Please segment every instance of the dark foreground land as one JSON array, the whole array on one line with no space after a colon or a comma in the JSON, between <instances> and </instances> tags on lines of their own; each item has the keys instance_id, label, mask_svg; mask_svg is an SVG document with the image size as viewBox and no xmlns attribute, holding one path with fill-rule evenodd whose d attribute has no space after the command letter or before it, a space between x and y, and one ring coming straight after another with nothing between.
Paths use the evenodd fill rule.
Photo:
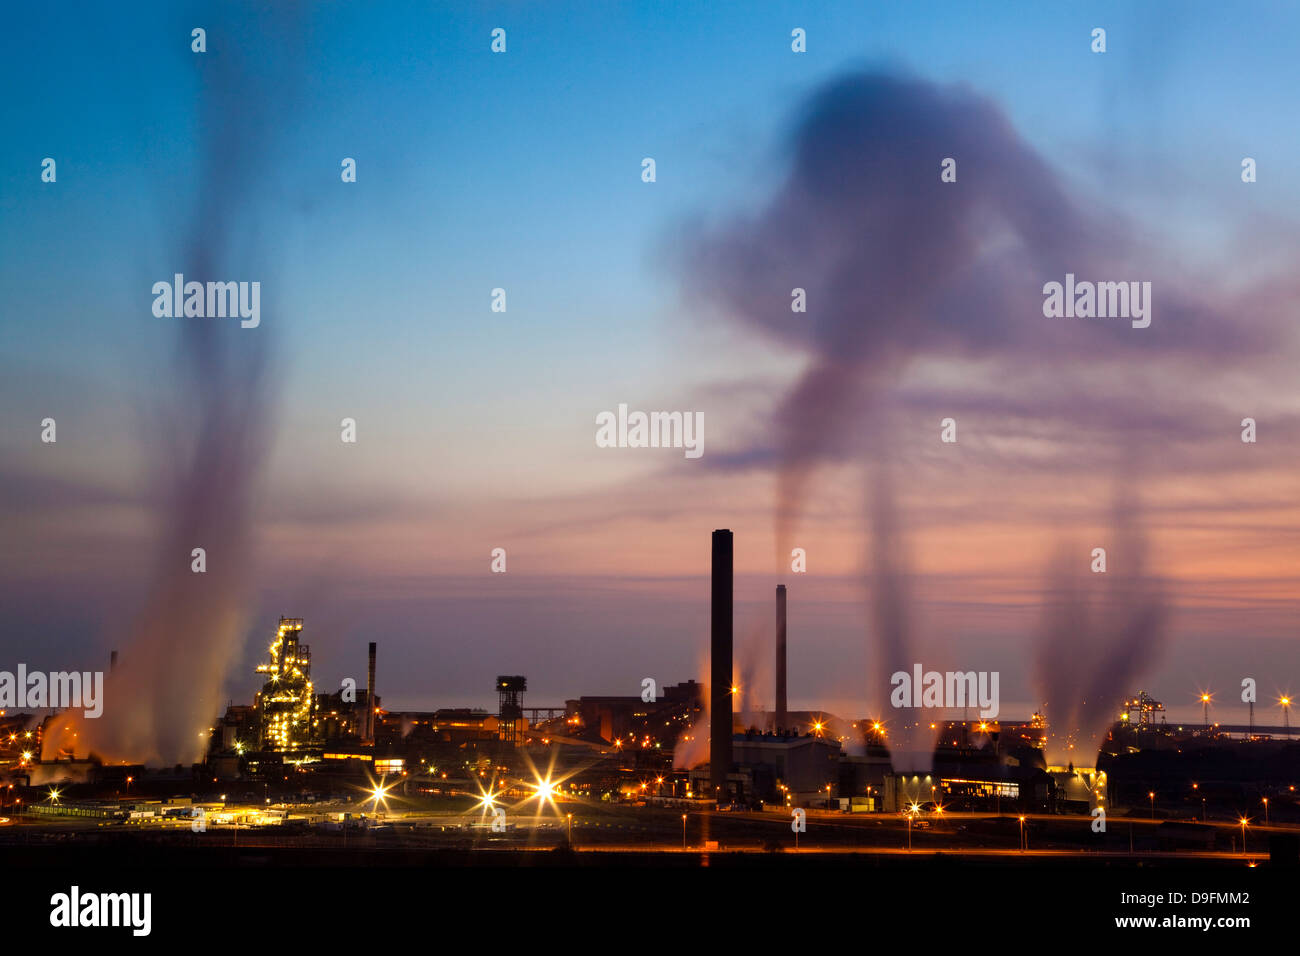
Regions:
<instances>
[{"instance_id":1,"label":"dark foreground land","mask_svg":"<svg viewBox=\"0 0 1300 956\"><path fill-rule=\"evenodd\" d=\"M663 808L566 804L537 813L511 812L511 829L497 834L462 807L407 807L372 828L327 829L319 825L240 827L216 825L196 833L188 820L123 823L19 817L0 828L0 855L15 912L31 913L35 930L44 931L52 895L71 891L151 893L155 940L187 940L213 920L244 939L244 934L329 941L337 925L380 927L389 933L477 920L485 927L523 914L582 951L591 940L635 926L687 929L706 921L736 940L768 923L809 918L826 930L888 921L939 942L979 942L985 932L1059 932L1064 926L1086 934L1192 932L1222 940L1289 925L1300 876L1291 854L1296 833L1289 827L1250 827L1241 852L1241 830L1224 821L1201 830L1163 826L1160 819L1112 817L1105 834L1093 833L1087 817L1033 816L1015 816L955 814L913 823L910 838L905 817L810 813L796 848L789 817L775 813L690 813L684 827L680 812ZM1157 919L1152 929L1119 924L1130 917ZM807 943L830 940L811 928ZM111 931L63 928L59 934Z\"/></svg>"},{"instance_id":2,"label":"dark foreground land","mask_svg":"<svg viewBox=\"0 0 1300 956\"><path fill-rule=\"evenodd\" d=\"M423 929L445 938L450 924L489 927L523 918L584 952L593 941L637 927L724 935L735 942L763 943L762 925L808 917L809 944L887 924L910 928L935 942L978 942L991 932L1031 937L1068 927L1081 938L1161 931L1119 924L1130 917L1174 920L1164 931L1204 934L1222 942L1262 930L1272 936L1291 925L1298 871L1260 861L1254 868L1237 859L1048 854L890 853L839 850L737 851L535 848L461 848L219 846L126 837L117 843L0 846L13 912L31 914L33 930L44 933L53 894L70 892L151 893L154 941L191 942L203 926L220 925L240 939L330 941L340 926L370 927L405 935ZM1227 925L1188 926L1188 920L1229 920Z\"/></svg>"}]
</instances>

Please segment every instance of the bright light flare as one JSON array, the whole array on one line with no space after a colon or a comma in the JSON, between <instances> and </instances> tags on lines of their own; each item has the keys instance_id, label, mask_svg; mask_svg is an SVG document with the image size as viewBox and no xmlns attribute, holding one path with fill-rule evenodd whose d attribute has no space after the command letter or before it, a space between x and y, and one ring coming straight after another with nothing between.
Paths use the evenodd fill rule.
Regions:
<instances>
[{"instance_id":1,"label":"bright light flare","mask_svg":"<svg viewBox=\"0 0 1300 956\"><path fill-rule=\"evenodd\" d=\"M556 784L552 782L549 777L544 779L540 779L532 785L535 791L534 795L540 805L554 804L556 792Z\"/></svg>"},{"instance_id":2,"label":"bright light flare","mask_svg":"<svg viewBox=\"0 0 1300 956\"><path fill-rule=\"evenodd\" d=\"M381 803L387 808L387 796L396 783L385 785L382 781L376 785L372 780L372 786L367 792L370 800L374 801L374 806L376 813Z\"/></svg>"},{"instance_id":3,"label":"bright light flare","mask_svg":"<svg viewBox=\"0 0 1300 956\"><path fill-rule=\"evenodd\" d=\"M494 790L491 784L485 790L480 782L480 793L478 807L484 811L489 811L494 809L496 805L496 799L502 792Z\"/></svg>"}]
</instances>

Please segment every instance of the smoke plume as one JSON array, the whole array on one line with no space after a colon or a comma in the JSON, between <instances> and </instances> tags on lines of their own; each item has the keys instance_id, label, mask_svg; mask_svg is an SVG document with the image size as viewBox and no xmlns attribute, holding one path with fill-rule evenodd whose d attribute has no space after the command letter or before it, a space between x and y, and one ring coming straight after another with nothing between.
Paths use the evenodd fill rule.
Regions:
<instances>
[{"instance_id":1,"label":"smoke plume","mask_svg":"<svg viewBox=\"0 0 1300 956\"><path fill-rule=\"evenodd\" d=\"M1100 402L1117 384L1138 394L1122 417L1160 425L1158 412L1144 412L1141 394L1155 361L1182 381L1270 352L1288 333L1279 321L1280 304L1294 300L1293 284L1284 275L1232 290L1212 287L1128 223L1122 212L1080 195L1025 142L995 103L962 86L938 86L914 77L878 71L851 73L825 84L800 105L784 139L788 169L776 187L749 212L685 225L674 246L686 294L807 362L774 408L770 433L747 447L712 453L710 467L737 467L779 461L774 515L778 567L787 559L811 475L818 465L862 455L876 471L868 496L874 676L870 685L885 687L890 673L912 667L906 579L895 495L885 464L898 446L882 428L863 456L863 428L877 426L889 392L918 359L944 359L998 396L1006 374L1027 369ZM1102 697L1125 687L1159 652L1165 614L1159 588L1145 570L1145 538L1136 527L1136 505L1125 504L1117 523L1114 571L1085 585L1062 565L1050 577L1055 596L1038 665L1052 726L1080 741L1096 737L1114 711ZM1136 332L1125 319L1055 319L1044 317L1043 284L1062 281L1068 272L1088 281L1150 281L1157 301L1151 326ZM890 746L908 761L930 750L927 742L893 739ZM806 293L806 313L791 309L798 288ZM955 161L955 182L940 178L947 161ZM1079 553L1070 551L1068 567L1078 570Z\"/></svg>"},{"instance_id":2,"label":"smoke plume","mask_svg":"<svg viewBox=\"0 0 1300 956\"><path fill-rule=\"evenodd\" d=\"M1066 373L1084 357L1104 360L1156 349L1175 351L1211 347L1224 356L1256 346L1264 330L1232 327L1190 281L1173 281L1168 267L1124 235L1119 217L1091 213L1092 204L1072 198L1060 177L1024 142L994 103L969 90L881 72L860 72L829 82L802 104L786 138L789 173L757 211L716 223L693 222L677 238L678 266L688 296L707 302L750 329L807 358L807 365L774 410L774 454L780 461L775 515L777 556L787 556L808 481L817 463L845 455L836 442L917 357L996 357L1008 362L1059 365ZM1126 322L1051 321L1043 318L1043 285L1069 272L1084 277L1154 279L1160 295L1160 317L1139 342ZM806 290L807 313L792 313L792 289ZM941 181L941 162L956 160L956 182ZM752 449L735 456L741 464L757 460ZM726 464L726 455L713 454L713 464Z\"/></svg>"},{"instance_id":3,"label":"smoke plume","mask_svg":"<svg viewBox=\"0 0 1300 956\"><path fill-rule=\"evenodd\" d=\"M179 338L175 374L147 441L160 487L155 506L161 525L151 587L123 647L119 665L106 681L104 715L95 721L64 714L47 741L56 747L120 762L173 764L194 761L203 755L212 718L221 711L223 684L242 645L250 594L255 483L264 461L271 412L267 323L256 329L242 329L237 319L171 318ZM253 255L258 213L267 203L259 188L275 163L271 145L276 124L283 122L285 93L294 77L294 50L300 30L271 13L255 41L273 50L240 46L243 39L209 24L210 43L219 50L193 59L200 76L200 173L192 222L183 229L165 278L177 271L196 281L267 280L264 258ZM190 563L194 548L205 550L206 572L195 574ZM142 310L150 307L142 289Z\"/></svg>"},{"instance_id":4,"label":"smoke plume","mask_svg":"<svg viewBox=\"0 0 1300 956\"><path fill-rule=\"evenodd\" d=\"M1102 733L1115 721L1121 699L1139 689L1131 686L1160 656L1166 639L1167 605L1161 584L1148 570L1148 549L1137 498L1121 484L1116 499L1111 532L1105 545L1107 564L1105 573L1092 572L1089 557L1092 547L1062 546L1046 582L1043 633L1036 647L1036 669L1050 729L1047 750L1049 762L1060 766L1071 762L1094 766Z\"/></svg>"},{"instance_id":5,"label":"smoke plume","mask_svg":"<svg viewBox=\"0 0 1300 956\"><path fill-rule=\"evenodd\" d=\"M890 464L883 462L873 466L868 482L867 511L870 517L868 565L870 569L869 584L874 672L867 684L879 694L874 699L868 694L868 705L873 713L888 714L890 675L900 671L911 673L915 659L908 612L911 602L908 586L908 558L900 511L897 507ZM900 718L886 721L892 765L895 771L928 771L932 764L932 736L920 731L918 713L910 709L891 712Z\"/></svg>"}]
</instances>

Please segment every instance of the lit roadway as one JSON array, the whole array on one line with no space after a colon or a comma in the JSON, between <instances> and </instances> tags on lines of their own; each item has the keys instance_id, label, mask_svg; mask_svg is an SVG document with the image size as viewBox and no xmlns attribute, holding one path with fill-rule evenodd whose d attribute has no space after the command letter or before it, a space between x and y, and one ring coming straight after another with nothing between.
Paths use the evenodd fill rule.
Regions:
<instances>
[{"instance_id":1,"label":"lit roadway","mask_svg":"<svg viewBox=\"0 0 1300 956\"><path fill-rule=\"evenodd\" d=\"M1076 858L1129 860L1146 859L1188 860L1193 859L1238 862L1267 858L1267 852L1244 855L1240 852L1182 851L1171 852L1143 851L1133 852L1053 849L1045 850L1032 849L1023 851L1012 848L918 848L910 850L905 847L814 846L805 842L806 834L802 834L798 850L791 844L782 848L782 853L813 854L919 857L940 855L954 857L1069 859ZM731 853L769 853L760 845L726 845L706 851L699 846L689 846L684 850L680 845L608 844L585 846L578 844L572 848L578 853L643 853L648 852L686 854ZM550 850L543 847L501 847L507 849Z\"/></svg>"},{"instance_id":2,"label":"lit roadway","mask_svg":"<svg viewBox=\"0 0 1300 956\"><path fill-rule=\"evenodd\" d=\"M913 846L909 848L906 815L873 813L853 817L838 812L809 809L806 832L799 834L797 849L789 818L781 812L701 812L688 815L694 832L684 848L680 840L661 839L644 843L586 843L576 836L573 849L578 852L646 852L681 853L770 852L775 842L783 852L818 854L857 854L904 857L941 855L999 858L1055 858L1196 860L1240 862L1267 856L1266 833L1300 832L1298 826L1247 824L1248 852L1186 849L1174 851L1058 846L1026 849L970 845L971 834L951 833L950 826L973 821L1001 822L1018 842L1020 815L951 812L920 814L913 821ZM1023 814L1027 843L1039 839L1050 843L1072 824L1090 833L1094 820L1090 815ZM752 821L765 831L742 840L721 833L718 848L705 850L697 831L713 823ZM1113 815L1107 820L1111 838L1127 833L1130 825L1139 835L1166 821L1138 817ZM819 832L828 835L830 830L839 841L857 834L890 840L890 846L818 841ZM1228 832L1240 840L1242 825L1229 821L1209 821L1205 826ZM996 834L981 834L979 839L994 840Z\"/></svg>"},{"instance_id":3,"label":"lit roadway","mask_svg":"<svg viewBox=\"0 0 1300 956\"><path fill-rule=\"evenodd\" d=\"M1171 851L1152 847L1153 830L1164 821L1148 819L1135 809L1132 816L1109 815L1107 833L1088 846L1094 821L1090 815L1024 814L1023 826L1028 848L1019 849L1021 815L972 812L922 813L913 818L910 839L907 815L895 813L851 814L808 808L805 831L794 838L789 811L688 811L685 842L680 809L623 804L601 805L562 799L537 812L537 805L505 807L509 829L501 834L490 830L491 815L480 809L464 810L393 807L373 818L373 801L308 807L279 805L294 818L322 822L331 811L364 812L385 829L329 835L309 823L307 829L239 825L207 818L206 833L187 835L195 821L188 817L119 822L82 818L15 816L4 830L93 831L104 833L135 831L171 832L189 842L256 847L320 846L340 842L344 847L407 848L463 847L479 851L550 851L570 833L574 852L639 854L780 853L930 858L938 855L991 860L1176 860L1241 864L1268 857L1267 833L1300 833L1300 826L1250 821L1246 828L1248 852L1200 848ZM1213 820L1203 826L1230 832L1239 847L1243 829L1239 821ZM265 811L267 806L227 804L225 813ZM1129 832L1140 839L1130 851Z\"/></svg>"}]
</instances>

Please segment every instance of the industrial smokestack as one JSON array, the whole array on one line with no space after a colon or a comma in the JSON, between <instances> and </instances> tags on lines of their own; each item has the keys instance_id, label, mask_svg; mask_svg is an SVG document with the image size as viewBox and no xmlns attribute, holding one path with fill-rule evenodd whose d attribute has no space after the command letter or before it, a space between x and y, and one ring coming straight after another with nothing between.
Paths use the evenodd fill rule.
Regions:
<instances>
[{"instance_id":1,"label":"industrial smokestack","mask_svg":"<svg viewBox=\"0 0 1300 956\"><path fill-rule=\"evenodd\" d=\"M110 656L110 673L116 670L118 655L118 650L112 650Z\"/></svg>"},{"instance_id":2,"label":"industrial smokestack","mask_svg":"<svg viewBox=\"0 0 1300 956\"><path fill-rule=\"evenodd\" d=\"M776 686L775 690L776 700L775 729L780 730L788 727L787 694L787 620L786 616L787 600L786 586L782 584L776 587L776 658L775 662Z\"/></svg>"},{"instance_id":3,"label":"industrial smokestack","mask_svg":"<svg viewBox=\"0 0 1300 956\"><path fill-rule=\"evenodd\" d=\"M711 668L710 695L710 780L714 797L721 797L726 791L726 778L732 767L732 735L733 729L732 700L733 632L733 567L734 545L732 531L714 530L712 538Z\"/></svg>"},{"instance_id":4,"label":"industrial smokestack","mask_svg":"<svg viewBox=\"0 0 1300 956\"><path fill-rule=\"evenodd\" d=\"M367 699L367 707L365 725L365 732L366 742L374 744L375 726L375 683L376 653L377 647L376 642L369 642L368 654Z\"/></svg>"}]
</instances>

